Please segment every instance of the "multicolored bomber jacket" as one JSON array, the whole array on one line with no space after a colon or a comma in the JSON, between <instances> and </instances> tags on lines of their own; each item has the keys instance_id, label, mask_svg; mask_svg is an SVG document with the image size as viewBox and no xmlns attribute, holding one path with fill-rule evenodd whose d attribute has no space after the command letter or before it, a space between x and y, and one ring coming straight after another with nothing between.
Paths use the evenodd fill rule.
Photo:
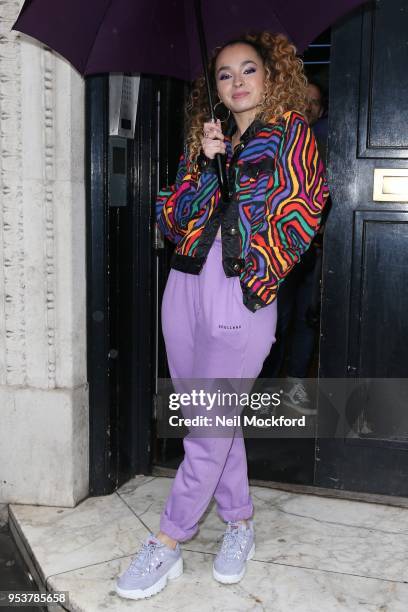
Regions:
<instances>
[{"instance_id":1,"label":"multicolored bomber jacket","mask_svg":"<svg viewBox=\"0 0 408 612\"><path fill-rule=\"evenodd\" d=\"M242 135L240 141L232 152L231 137L226 135L226 163L231 200L228 204L222 201L214 161L206 158L202 151L195 165L189 161L186 146L179 162L175 184L159 190L156 201L156 216L159 230L176 245L171 262L171 268L191 274L199 274L221 224L222 262L226 277L239 276L245 306L252 312L271 303L276 298L279 285L307 250L321 223L323 207L329 194L323 161L319 155L315 138L304 116L296 111L289 111L279 120L264 123L256 118Z\"/></svg>"}]
</instances>

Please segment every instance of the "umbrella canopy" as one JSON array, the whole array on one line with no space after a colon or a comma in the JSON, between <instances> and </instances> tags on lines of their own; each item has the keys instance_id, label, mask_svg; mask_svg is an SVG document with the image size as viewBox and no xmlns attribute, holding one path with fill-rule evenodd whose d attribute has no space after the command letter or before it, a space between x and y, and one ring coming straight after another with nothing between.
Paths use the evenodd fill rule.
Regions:
<instances>
[{"instance_id":1,"label":"umbrella canopy","mask_svg":"<svg viewBox=\"0 0 408 612\"><path fill-rule=\"evenodd\" d=\"M113 72L132 72L165 75L191 81L203 71L198 40L194 2L186 0L27 0L13 28L21 32L36 38L62 55L83 75ZM267 30L286 34L300 52L319 34L343 15L363 3L362 0L228 0L202 0L202 15L207 45L210 50L243 32Z\"/></svg>"},{"instance_id":2,"label":"umbrella canopy","mask_svg":"<svg viewBox=\"0 0 408 612\"><path fill-rule=\"evenodd\" d=\"M214 114L208 67L207 46L211 49L244 32L266 30L285 33L301 52L321 32L345 13L362 4L364 0L338 0L332 3L324 0L208 0L122 0L26 0L13 29L34 37L61 54L83 75L114 72L131 72L164 75L191 81L204 71L209 107L213 121ZM224 159L218 152L215 157L218 178L223 200L229 203L230 197Z\"/></svg>"}]
</instances>

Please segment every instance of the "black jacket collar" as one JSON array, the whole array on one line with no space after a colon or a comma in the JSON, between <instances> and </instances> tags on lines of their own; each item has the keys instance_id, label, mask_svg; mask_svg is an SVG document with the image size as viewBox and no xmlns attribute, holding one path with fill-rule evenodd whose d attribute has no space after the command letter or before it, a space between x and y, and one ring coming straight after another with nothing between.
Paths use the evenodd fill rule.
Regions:
<instances>
[{"instance_id":1,"label":"black jacket collar","mask_svg":"<svg viewBox=\"0 0 408 612\"><path fill-rule=\"evenodd\" d=\"M255 136L257 132L267 125L267 123L257 118L255 118L253 122L252 122L241 136L240 141L246 144L249 140ZM224 134L231 138L237 128L235 120L232 114L231 115Z\"/></svg>"}]
</instances>

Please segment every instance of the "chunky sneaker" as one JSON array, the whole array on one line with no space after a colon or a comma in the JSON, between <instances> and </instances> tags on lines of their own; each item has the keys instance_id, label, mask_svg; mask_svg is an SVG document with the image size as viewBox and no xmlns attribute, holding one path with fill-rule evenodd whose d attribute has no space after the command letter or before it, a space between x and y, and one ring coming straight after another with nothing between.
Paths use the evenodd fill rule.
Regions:
<instances>
[{"instance_id":1,"label":"chunky sneaker","mask_svg":"<svg viewBox=\"0 0 408 612\"><path fill-rule=\"evenodd\" d=\"M245 574L246 566L246 561L252 558L255 553L255 549L253 521L248 519L247 525L234 521L228 521L227 528L223 538L222 546L213 563L213 575L216 580L225 584L232 584L240 581Z\"/></svg>"},{"instance_id":2,"label":"chunky sneaker","mask_svg":"<svg viewBox=\"0 0 408 612\"><path fill-rule=\"evenodd\" d=\"M173 550L158 539L151 533L144 542L141 549L133 558L127 570L117 579L116 586L116 591L121 597L133 599L138 599L147 598L161 591L167 585L167 579L171 579L179 577L183 572L183 562L179 543L177 543L176 548Z\"/></svg>"},{"instance_id":3,"label":"chunky sneaker","mask_svg":"<svg viewBox=\"0 0 408 612\"><path fill-rule=\"evenodd\" d=\"M292 377L287 377L286 391L283 395L282 404L287 407L294 410L300 414L305 415L317 415L317 410L311 400L310 393L306 388L304 379Z\"/></svg>"}]
</instances>

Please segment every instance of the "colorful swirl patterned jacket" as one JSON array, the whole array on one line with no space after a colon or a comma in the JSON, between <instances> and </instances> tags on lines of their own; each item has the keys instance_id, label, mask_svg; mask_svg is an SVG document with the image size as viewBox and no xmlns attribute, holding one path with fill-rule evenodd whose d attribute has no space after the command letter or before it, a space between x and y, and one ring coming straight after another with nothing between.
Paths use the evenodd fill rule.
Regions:
<instances>
[{"instance_id":1,"label":"colorful swirl patterned jacket","mask_svg":"<svg viewBox=\"0 0 408 612\"><path fill-rule=\"evenodd\" d=\"M296 111L289 111L279 120L264 123L257 119L248 127L233 152L231 137L226 135L226 162L231 200L227 205L221 198L214 162L201 153L195 165L189 161L186 146L179 162L175 184L160 190L156 200L156 216L159 228L166 237L176 244L170 267L188 273L199 274L221 224L223 266L226 276L239 276L245 306L253 312L271 303L277 296L278 287L309 247L322 222L322 212L329 194L323 161L320 157L314 135L303 115Z\"/></svg>"}]
</instances>

